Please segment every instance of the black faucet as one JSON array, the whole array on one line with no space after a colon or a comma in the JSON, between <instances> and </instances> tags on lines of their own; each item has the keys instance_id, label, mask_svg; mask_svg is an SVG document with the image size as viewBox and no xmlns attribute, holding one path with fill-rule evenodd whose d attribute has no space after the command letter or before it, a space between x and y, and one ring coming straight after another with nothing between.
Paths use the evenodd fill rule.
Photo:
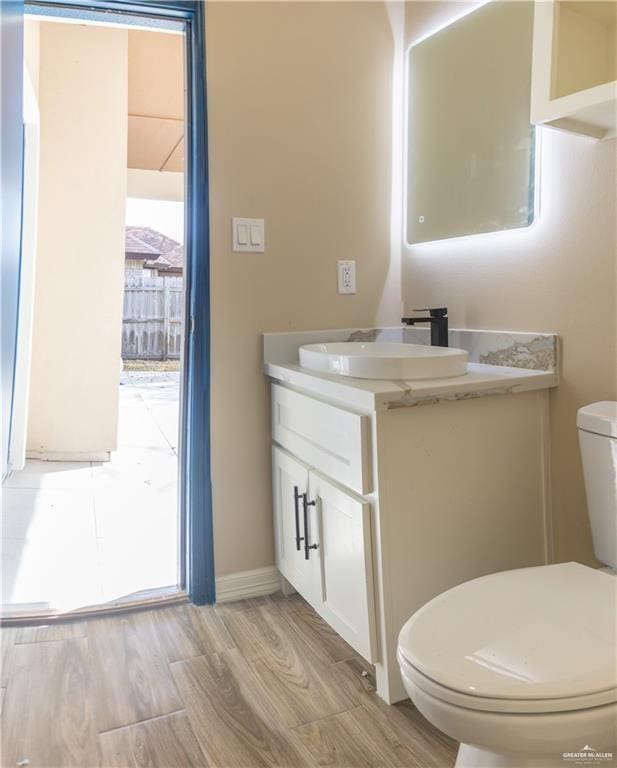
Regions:
<instances>
[{"instance_id":1,"label":"black faucet","mask_svg":"<svg viewBox=\"0 0 617 768\"><path fill-rule=\"evenodd\" d=\"M414 309L413 312L429 312L429 317L403 317L402 322L407 325L413 325L423 323L430 323L431 327L431 346L437 346L448 347L448 325L447 308L428 308L426 309Z\"/></svg>"}]
</instances>

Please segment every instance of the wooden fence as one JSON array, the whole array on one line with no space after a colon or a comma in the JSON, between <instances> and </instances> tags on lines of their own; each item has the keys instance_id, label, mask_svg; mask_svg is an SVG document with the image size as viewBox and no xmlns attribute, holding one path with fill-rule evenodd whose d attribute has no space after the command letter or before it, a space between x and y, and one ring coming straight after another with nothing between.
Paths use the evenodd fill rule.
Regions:
<instances>
[{"instance_id":1,"label":"wooden fence","mask_svg":"<svg viewBox=\"0 0 617 768\"><path fill-rule=\"evenodd\" d=\"M183 301L183 277L152 277L144 276L143 272L127 270L125 277L122 337L122 359L154 359L163 360L180 358L182 339Z\"/></svg>"}]
</instances>

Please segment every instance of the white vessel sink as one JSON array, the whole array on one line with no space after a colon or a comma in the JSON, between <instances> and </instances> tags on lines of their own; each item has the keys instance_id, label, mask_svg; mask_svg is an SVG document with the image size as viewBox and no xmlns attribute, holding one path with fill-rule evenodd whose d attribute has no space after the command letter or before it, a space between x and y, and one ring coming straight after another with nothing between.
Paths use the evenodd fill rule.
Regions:
<instances>
[{"instance_id":1,"label":"white vessel sink","mask_svg":"<svg viewBox=\"0 0 617 768\"><path fill-rule=\"evenodd\" d=\"M400 343L378 342L340 342L303 345L299 350L300 363L301 367L316 371L360 378L375 379L434 379L460 376L466 374L468 354L465 350L432 346Z\"/></svg>"}]
</instances>

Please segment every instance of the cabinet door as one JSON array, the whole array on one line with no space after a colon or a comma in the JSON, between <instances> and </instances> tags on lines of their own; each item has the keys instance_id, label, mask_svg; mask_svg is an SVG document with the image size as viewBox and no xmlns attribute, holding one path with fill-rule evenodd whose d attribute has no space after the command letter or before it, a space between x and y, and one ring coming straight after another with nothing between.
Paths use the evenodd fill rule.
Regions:
<instances>
[{"instance_id":1,"label":"cabinet door","mask_svg":"<svg viewBox=\"0 0 617 768\"><path fill-rule=\"evenodd\" d=\"M318 532L317 539L321 574L313 604L315 609L345 640L370 662L378 661L375 614L370 504L341 490L312 471L309 476L309 498L316 503Z\"/></svg>"},{"instance_id":2,"label":"cabinet door","mask_svg":"<svg viewBox=\"0 0 617 768\"><path fill-rule=\"evenodd\" d=\"M273 447L273 484L276 560L279 571L308 601L312 601L314 586L317 582L316 574L315 557L306 560L304 545L304 516L306 495L308 491L308 470L306 466L278 448Z\"/></svg>"}]
</instances>

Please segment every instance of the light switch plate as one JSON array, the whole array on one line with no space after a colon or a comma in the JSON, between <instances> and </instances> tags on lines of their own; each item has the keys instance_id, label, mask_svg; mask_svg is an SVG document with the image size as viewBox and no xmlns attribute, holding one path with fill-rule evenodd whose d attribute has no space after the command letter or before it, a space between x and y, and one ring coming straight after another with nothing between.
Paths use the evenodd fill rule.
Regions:
<instances>
[{"instance_id":1,"label":"light switch plate","mask_svg":"<svg viewBox=\"0 0 617 768\"><path fill-rule=\"evenodd\" d=\"M265 252L265 224L263 219L232 217L232 250L235 252Z\"/></svg>"},{"instance_id":2,"label":"light switch plate","mask_svg":"<svg viewBox=\"0 0 617 768\"><path fill-rule=\"evenodd\" d=\"M337 263L337 286L339 294L356 294L356 262L353 260L339 260Z\"/></svg>"}]
</instances>

